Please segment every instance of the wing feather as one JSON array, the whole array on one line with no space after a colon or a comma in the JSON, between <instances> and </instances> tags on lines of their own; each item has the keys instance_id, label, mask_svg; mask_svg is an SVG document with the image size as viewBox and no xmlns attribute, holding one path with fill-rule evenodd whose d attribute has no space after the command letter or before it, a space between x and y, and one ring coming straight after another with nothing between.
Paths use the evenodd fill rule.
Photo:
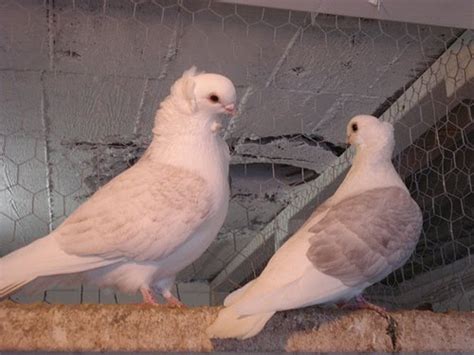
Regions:
<instances>
[{"instance_id":1,"label":"wing feather","mask_svg":"<svg viewBox=\"0 0 474 355\"><path fill-rule=\"evenodd\" d=\"M155 260L169 255L180 245L185 242L212 212L213 200L208 185L204 179L184 169L164 164L142 164L140 162L114 179L98 191L72 214L56 231L56 237L63 250L70 254L86 256L94 255L106 258L124 257L138 261Z\"/></svg>"},{"instance_id":2,"label":"wing feather","mask_svg":"<svg viewBox=\"0 0 474 355\"><path fill-rule=\"evenodd\" d=\"M374 283L386 277L389 273L403 265L411 254L419 238L422 226L422 215L418 206L406 191L397 187L390 187L371 190L344 200L333 206L321 221L309 228L309 232L313 234L310 239L310 247L307 253L308 258L318 270L339 279L348 286L356 286L366 283Z\"/></svg>"}]
</instances>

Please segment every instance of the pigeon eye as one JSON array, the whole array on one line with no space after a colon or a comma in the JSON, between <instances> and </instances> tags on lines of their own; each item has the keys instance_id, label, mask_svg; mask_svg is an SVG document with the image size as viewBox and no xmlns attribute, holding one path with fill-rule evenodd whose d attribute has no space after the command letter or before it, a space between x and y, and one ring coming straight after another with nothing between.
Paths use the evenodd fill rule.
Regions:
<instances>
[{"instance_id":1,"label":"pigeon eye","mask_svg":"<svg viewBox=\"0 0 474 355\"><path fill-rule=\"evenodd\" d=\"M219 97L217 95L213 94L211 96L210 94L209 100L215 103L217 103L219 101Z\"/></svg>"},{"instance_id":2,"label":"pigeon eye","mask_svg":"<svg viewBox=\"0 0 474 355\"><path fill-rule=\"evenodd\" d=\"M357 132L358 128L358 125L355 123L353 123L351 127L353 131L353 132Z\"/></svg>"}]
</instances>

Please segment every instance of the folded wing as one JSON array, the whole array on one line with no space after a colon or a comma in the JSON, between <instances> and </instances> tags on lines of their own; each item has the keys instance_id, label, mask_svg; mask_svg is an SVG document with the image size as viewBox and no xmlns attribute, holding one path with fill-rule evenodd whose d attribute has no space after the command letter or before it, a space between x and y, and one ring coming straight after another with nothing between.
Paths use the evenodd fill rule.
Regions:
<instances>
[{"instance_id":1,"label":"folded wing","mask_svg":"<svg viewBox=\"0 0 474 355\"><path fill-rule=\"evenodd\" d=\"M138 164L117 177L101 189L75 211L56 231L55 235L58 242L65 252L76 255L89 256L94 255L109 259L123 257L137 261L156 260L170 254L179 246L189 239L211 213L212 205L212 198L205 180L199 176L180 168L164 164Z\"/></svg>"},{"instance_id":2,"label":"folded wing","mask_svg":"<svg viewBox=\"0 0 474 355\"><path fill-rule=\"evenodd\" d=\"M316 269L328 275L336 278L348 286L357 286L365 283L372 284L386 277L389 273L403 265L411 254L419 238L422 226L422 215L418 206L406 191L397 187L389 187L370 190L342 201L333 207L320 222L309 228L309 232L313 234L310 240L310 247L306 255Z\"/></svg>"}]
</instances>

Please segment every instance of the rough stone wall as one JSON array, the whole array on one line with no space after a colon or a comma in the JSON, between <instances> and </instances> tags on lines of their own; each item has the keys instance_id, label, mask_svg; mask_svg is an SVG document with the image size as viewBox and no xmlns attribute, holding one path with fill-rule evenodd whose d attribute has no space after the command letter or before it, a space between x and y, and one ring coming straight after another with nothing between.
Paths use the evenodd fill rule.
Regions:
<instances>
[{"instance_id":1,"label":"rough stone wall","mask_svg":"<svg viewBox=\"0 0 474 355\"><path fill-rule=\"evenodd\" d=\"M10 302L2 302L0 306L0 351L20 350L25 351L219 351L371 351L379 352L394 351L474 351L474 313L435 313L428 311L404 311L389 313L388 319L372 311L346 311L314 308L279 313L274 316L259 335L249 340L209 340L204 330L216 318L219 307L205 307L181 309L143 305L54 305L41 304L21 305Z\"/></svg>"}]
</instances>

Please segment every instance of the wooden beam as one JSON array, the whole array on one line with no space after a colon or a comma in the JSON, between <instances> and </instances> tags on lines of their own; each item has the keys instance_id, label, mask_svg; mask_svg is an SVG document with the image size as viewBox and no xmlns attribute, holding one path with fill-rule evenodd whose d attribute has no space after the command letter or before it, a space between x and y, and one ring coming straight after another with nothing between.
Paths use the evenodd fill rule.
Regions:
<instances>
[{"instance_id":1,"label":"wooden beam","mask_svg":"<svg viewBox=\"0 0 474 355\"><path fill-rule=\"evenodd\" d=\"M391 312L388 319L370 310L355 311L329 310L315 307L285 312L278 312L269 322L260 334L248 340L210 340L204 331L216 318L219 307L205 307L181 309L148 305L52 305L41 304L19 305L10 302L2 302L0 306L0 352L21 351L107 352L111 351L130 352L208 352L212 351L229 352L284 352L374 352L381 353L397 351L471 351L474 347L474 313L469 312L463 313L452 312L445 314L416 311Z\"/></svg>"}]
</instances>

